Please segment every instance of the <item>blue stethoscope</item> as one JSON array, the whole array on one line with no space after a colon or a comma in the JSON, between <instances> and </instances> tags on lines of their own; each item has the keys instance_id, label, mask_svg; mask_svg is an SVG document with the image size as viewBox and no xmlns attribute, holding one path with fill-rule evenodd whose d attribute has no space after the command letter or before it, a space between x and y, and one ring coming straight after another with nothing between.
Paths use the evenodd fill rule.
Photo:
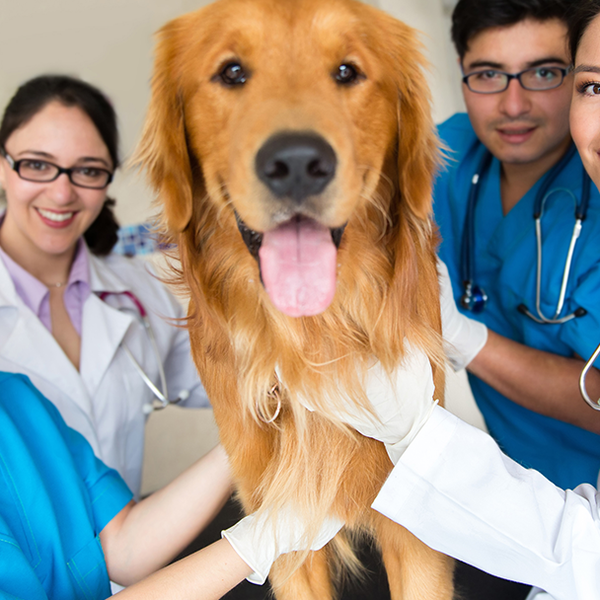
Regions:
<instances>
[{"instance_id":1,"label":"blue stethoscope","mask_svg":"<svg viewBox=\"0 0 600 600\"><path fill-rule=\"evenodd\" d=\"M533 217L535 222L537 255L536 298L536 315L531 312L524 303L516 307L520 312L540 324L561 324L586 314L586 310L580 307L568 315L560 317L564 305L569 277L575 246L581 232L582 224L586 217L589 204L591 185L590 177L582 167L582 195L580 204L571 190L564 188L549 189L552 184L576 152L576 146L572 145L563 157L547 174L541 184L535 199ZM550 317L545 316L541 308L542 241L541 221L546 200L556 192L564 192L572 197L575 207L575 223L564 268L559 298L554 315ZM460 300L461 307L478 314L484 309L488 299L485 290L474 283L474 232L475 210L478 198L480 182L490 167L493 155L486 150L471 181L464 226L461 253L461 264L464 292Z\"/></svg>"}]
</instances>

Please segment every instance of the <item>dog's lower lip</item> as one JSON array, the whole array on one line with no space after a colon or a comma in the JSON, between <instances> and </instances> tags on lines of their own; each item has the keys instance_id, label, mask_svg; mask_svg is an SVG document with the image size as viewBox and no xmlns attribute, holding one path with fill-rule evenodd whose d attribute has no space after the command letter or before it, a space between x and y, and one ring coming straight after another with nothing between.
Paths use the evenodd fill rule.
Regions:
<instances>
[{"instance_id":1,"label":"dog's lower lip","mask_svg":"<svg viewBox=\"0 0 600 600\"><path fill-rule=\"evenodd\" d=\"M236 211L235 212L235 216L238 228L243 239L251 255L258 261L258 254L261 244L262 244L263 234L249 228Z\"/></svg>"},{"instance_id":2,"label":"dog's lower lip","mask_svg":"<svg viewBox=\"0 0 600 600\"><path fill-rule=\"evenodd\" d=\"M258 255L263 239L263 233L250 229L236 211L234 211L237 225L243 240L245 243L251 255L258 261ZM347 223L339 227L330 229L333 241L336 247L339 248Z\"/></svg>"}]
</instances>

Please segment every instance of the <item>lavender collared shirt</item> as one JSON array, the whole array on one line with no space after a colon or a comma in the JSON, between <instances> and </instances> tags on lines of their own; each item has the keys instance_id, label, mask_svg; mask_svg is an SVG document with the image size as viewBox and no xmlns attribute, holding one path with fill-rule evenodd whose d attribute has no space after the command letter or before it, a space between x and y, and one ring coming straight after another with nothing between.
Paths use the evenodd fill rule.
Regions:
<instances>
[{"instance_id":1,"label":"lavender collared shirt","mask_svg":"<svg viewBox=\"0 0 600 600\"><path fill-rule=\"evenodd\" d=\"M15 286L16 293L40 320L47 329L52 332L49 298L50 293L48 288L41 282L13 260L0 247L0 258L4 264ZM78 245L63 298L66 310L75 329L80 336L82 328L83 305L91 293L88 248L81 238Z\"/></svg>"}]
</instances>

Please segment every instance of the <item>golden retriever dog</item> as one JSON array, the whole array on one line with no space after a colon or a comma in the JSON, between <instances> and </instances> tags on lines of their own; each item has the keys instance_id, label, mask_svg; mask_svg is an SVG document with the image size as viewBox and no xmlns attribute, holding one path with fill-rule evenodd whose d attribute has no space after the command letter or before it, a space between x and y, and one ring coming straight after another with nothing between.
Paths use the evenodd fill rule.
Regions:
<instances>
[{"instance_id":1,"label":"golden retriever dog","mask_svg":"<svg viewBox=\"0 0 600 600\"><path fill-rule=\"evenodd\" d=\"M348 403L369 411L365 380L374 363L391 376L416 349L429 358L439 399L443 393L444 374L431 196L432 180L439 158L419 43L413 30L376 9L354 0L222 0L172 21L159 32L149 111L137 157L159 195L164 225L180 256L182 281L190 294L189 325L194 358L212 403L221 438L230 458L245 511L293 507L315 534L328 514L343 518L347 527L320 552L288 555L276 561L269 578L278 600L325 600L333 598L339 573L360 571L351 548L356 535L373 536L383 556L393 600L447 600L453 597L453 563L369 507L392 467L383 445L345 426L337 414Z\"/></svg>"}]
</instances>

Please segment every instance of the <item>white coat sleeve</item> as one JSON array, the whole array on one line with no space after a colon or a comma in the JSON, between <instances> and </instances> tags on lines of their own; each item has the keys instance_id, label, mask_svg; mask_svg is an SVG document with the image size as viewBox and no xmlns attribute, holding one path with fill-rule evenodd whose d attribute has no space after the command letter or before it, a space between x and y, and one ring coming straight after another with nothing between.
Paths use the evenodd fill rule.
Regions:
<instances>
[{"instance_id":1,"label":"white coat sleeve","mask_svg":"<svg viewBox=\"0 0 600 600\"><path fill-rule=\"evenodd\" d=\"M489 435L465 423L440 407L436 407L430 419L420 431L392 472L373 504L373 508L405 527L432 548L500 577L537 586L547 591L557 600L598 600L600 596L600 522L597 490L586 483L571 491L562 491L536 471L526 469L504 455Z\"/></svg>"}]
</instances>

